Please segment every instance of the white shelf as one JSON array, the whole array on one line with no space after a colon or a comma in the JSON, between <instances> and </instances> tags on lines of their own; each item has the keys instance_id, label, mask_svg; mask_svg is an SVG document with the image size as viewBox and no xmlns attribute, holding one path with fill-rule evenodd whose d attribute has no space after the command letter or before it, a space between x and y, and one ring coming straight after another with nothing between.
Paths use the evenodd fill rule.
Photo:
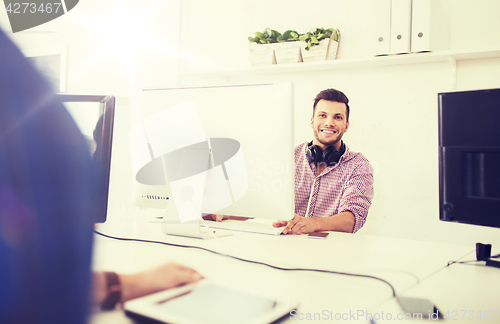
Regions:
<instances>
[{"instance_id":1,"label":"white shelf","mask_svg":"<svg viewBox=\"0 0 500 324\"><path fill-rule=\"evenodd\" d=\"M285 73L294 73L320 71L326 71L342 69L375 67L401 65L441 62L449 62L453 65L458 61L466 60L496 58L500 58L500 48L488 48L490 49L434 52L373 57L352 59L344 59L329 61L275 65L239 68L239 69L187 72L181 74L182 76L203 77L223 77Z\"/></svg>"}]
</instances>

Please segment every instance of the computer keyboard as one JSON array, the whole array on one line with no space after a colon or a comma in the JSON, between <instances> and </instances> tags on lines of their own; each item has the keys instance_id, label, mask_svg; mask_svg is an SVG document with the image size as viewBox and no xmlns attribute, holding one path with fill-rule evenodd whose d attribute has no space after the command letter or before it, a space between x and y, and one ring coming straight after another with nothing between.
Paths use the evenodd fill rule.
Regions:
<instances>
[{"instance_id":1,"label":"computer keyboard","mask_svg":"<svg viewBox=\"0 0 500 324\"><path fill-rule=\"evenodd\" d=\"M221 229L225 230L246 232L271 235L280 235L283 229L284 228L273 228L272 223L276 222L276 220L257 218L244 218L236 219L226 219L221 222L217 222L212 220L203 220L202 224L210 228L217 229Z\"/></svg>"}]
</instances>

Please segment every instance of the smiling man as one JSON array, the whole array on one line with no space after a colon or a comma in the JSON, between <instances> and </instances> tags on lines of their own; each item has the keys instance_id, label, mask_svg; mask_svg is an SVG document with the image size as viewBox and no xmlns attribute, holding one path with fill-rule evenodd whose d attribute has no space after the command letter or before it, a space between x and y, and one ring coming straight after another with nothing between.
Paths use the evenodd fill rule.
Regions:
<instances>
[{"instance_id":1,"label":"smiling man","mask_svg":"<svg viewBox=\"0 0 500 324\"><path fill-rule=\"evenodd\" d=\"M311 142L301 144L295 148L295 217L288 221L278 221L272 225L276 227L284 227L283 234L304 234L316 231L338 231L354 233L364 225L373 196L373 170L368 160L360 153L351 152L341 139L349 127L349 116L350 110L347 97L340 91L333 89L327 89L320 92L314 100L311 122L314 137Z\"/></svg>"}]
</instances>

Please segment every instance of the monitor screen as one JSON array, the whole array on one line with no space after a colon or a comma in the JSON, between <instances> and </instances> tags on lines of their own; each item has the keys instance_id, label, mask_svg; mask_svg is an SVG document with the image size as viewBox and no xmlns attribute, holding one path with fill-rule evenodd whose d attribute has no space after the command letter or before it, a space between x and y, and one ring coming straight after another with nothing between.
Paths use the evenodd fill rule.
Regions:
<instances>
[{"instance_id":1,"label":"monitor screen","mask_svg":"<svg viewBox=\"0 0 500 324\"><path fill-rule=\"evenodd\" d=\"M439 162L440 220L494 227L500 227L500 129L499 125L500 117L500 89L479 90L441 93L437 96L439 100Z\"/></svg>"},{"instance_id":2,"label":"monitor screen","mask_svg":"<svg viewBox=\"0 0 500 324\"><path fill-rule=\"evenodd\" d=\"M185 208L196 205L200 213L209 213L275 219L289 219L293 217L294 206L293 201L293 122L292 85L288 83L259 84L173 88L143 91L137 105L142 114L129 134L130 153L136 178L134 192L136 206L165 209L169 207L172 198L178 210L185 201ZM203 190L198 199L197 191L201 186ZM195 181L198 185L191 186Z\"/></svg>"},{"instance_id":3,"label":"monitor screen","mask_svg":"<svg viewBox=\"0 0 500 324\"><path fill-rule=\"evenodd\" d=\"M115 97L111 96L88 95L58 94L58 98L65 106L77 125L87 142L92 162L97 174L95 187L98 198L97 209L93 216L95 223L102 223L106 221L108 199L111 157L114 117L115 101Z\"/></svg>"}]
</instances>

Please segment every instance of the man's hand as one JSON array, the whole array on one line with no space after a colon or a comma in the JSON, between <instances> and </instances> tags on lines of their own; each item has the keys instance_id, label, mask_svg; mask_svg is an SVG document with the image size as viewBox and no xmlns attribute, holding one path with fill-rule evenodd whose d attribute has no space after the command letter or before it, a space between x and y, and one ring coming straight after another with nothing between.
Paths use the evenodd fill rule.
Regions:
<instances>
[{"instance_id":1,"label":"man's hand","mask_svg":"<svg viewBox=\"0 0 500 324\"><path fill-rule=\"evenodd\" d=\"M305 217L295 214L294 218L289 221L280 221L273 223L273 227L285 227L282 232L284 234L306 234L317 230L317 220L313 218Z\"/></svg>"},{"instance_id":2,"label":"man's hand","mask_svg":"<svg viewBox=\"0 0 500 324\"><path fill-rule=\"evenodd\" d=\"M279 221L275 222L271 225L276 228L283 227L287 226L288 222L289 221Z\"/></svg>"},{"instance_id":3,"label":"man's hand","mask_svg":"<svg viewBox=\"0 0 500 324\"><path fill-rule=\"evenodd\" d=\"M122 283L122 300L124 301L146 295L163 290L198 281L203 278L198 272L193 269L173 262L169 262L158 267L134 274L120 274L120 280Z\"/></svg>"},{"instance_id":4,"label":"man's hand","mask_svg":"<svg viewBox=\"0 0 500 324\"><path fill-rule=\"evenodd\" d=\"M224 215L216 214L211 214L208 216L211 216L214 221L220 222L224 219Z\"/></svg>"},{"instance_id":5,"label":"man's hand","mask_svg":"<svg viewBox=\"0 0 500 324\"><path fill-rule=\"evenodd\" d=\"M149 283L148 287L149 286L158 290L163 290L198 281L203 277L195 270L189 267L172 262L170 262L160 266L146 271L141 274L145 280L145 284Z\"/></svg>"}]
</instances>

